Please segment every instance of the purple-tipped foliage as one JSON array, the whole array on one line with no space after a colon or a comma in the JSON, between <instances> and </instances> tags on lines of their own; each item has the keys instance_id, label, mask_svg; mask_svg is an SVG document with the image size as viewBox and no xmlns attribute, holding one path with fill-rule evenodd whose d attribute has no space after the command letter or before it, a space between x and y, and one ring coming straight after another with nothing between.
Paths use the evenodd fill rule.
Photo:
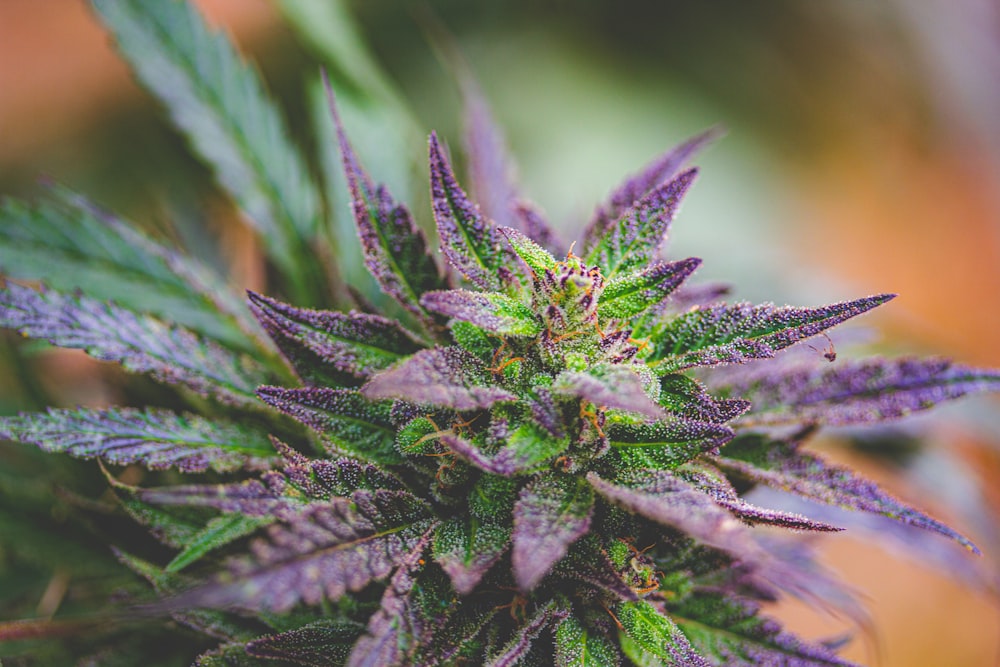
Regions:
<instances>
[{"instance_id":1,"label":"purple-tipped foliage","mask_svg":"<svg viewBox=\"0 0 1000 667\"><path fill-rule=\"evenodd\" d=\"M721 131L715 127L671 149L647 165L642 171L623 182L611 193L607 201L598 206L584 234L583 248L588 251L625 212L655 187L671 178L702 148L720 135Z\"/></svg>"},{"instance_id":2,"label":"purple-tipped foliage","mask_svg":"<svg viewBox=\"0 0 1000 667\"><path fill-rule=\"evenodd\" d=\"M513 511L513 548L512 557L513 573L518 586L524 591L532 590L551 569L565 554L570 545L589 531L594 503L594 494L584 480L571 477L540 477L524 488L520 494Z\"/></svg>"},{"instance_id":3,"label":"purple-tipped foliage","mask_svg":"<svg viewBox=\"0 0 1000 667\"><path fill-rule=\"evenodd\" d=\"M808 498L840 507L874 513L911 525L933 531L955 540L974 553L980 552L971 541L946 525L909 506L878 487L875 483L861 477L844 467L828 463L816 455L801 451L801 442L773 440L761 435L741 437L729 443L715 461L724 470L734 475Z\"/></svg>"},{"instance_id":4,"label":"purple-tipped foliage","mask_svg":"<svg viewBox=\"0 0 1000 667\"><path fill-rule=\"evenodd\" d=\"M553 390L556 394L575 396L603 408L616 409L638 414L654 419L662 418L664 414L662 410L648 395L639 376L627 366L603 365L593 367L585 371L566 371L557 376L553 384Z\"/></svg>"},{"instance_id":5,"label":"purple-tipped foliage","mask_svg":"<svg viewBox=\"0 0 1000 667\"><path fill-rule=\"evenodd\" d=\"M769 305L755 306L748 304L722 305L693 310L672 320L651 334L653 349L646 361L659 373L674 372L700 366L747 362L754 359L769 358L779 351L799 341L815 335L891 300L895 295L885 294L817 308L774 307Z\"/></svg>"},{"instance_id":6,"label":"purple-tipped foliage","mask_svg":"<svg viewBox=\"0 0 1000 667\"><path fill-rule=\"evenodd\" d=\"M954 364L947 360L904 358L893 360L877 359L838 362L835 366L816 368L793 368L781 374L762 374L742 382L739 386L719 387L722 391L750 398L754 408L748 416L753 422L775 425L809 423L836 425L861 424L893 420L969 394L1000 390L1000 372Z\"/></svg>"},{"instance_id":7,"label":"purple-tipped foliage","mask_svg":"<svg viewBox=\"0 0 1000 667\"><path fill-rule=\"evenodd\" d=\"M434 535L433 555L435 560L448 575L456 592L462 595L467 595L473 591L483 577L500 559L510 546L510 527L491 522L483 522L472 516L470 520L452 519L440 525Z\"/></svg>"},{"instance_id":8,"label":"purple-tipped foliage","mask_svg":"<svg viewBox=\"0 0 1000 667\"><path fill-rule=\"evenodd\" d=\"M470 324L490 333L506 336L536 336L542 329L540 322L529 307L514 299L498 293L483 293L464 290L450 290L426 293L421 300L422 305L430 311Z\"/></svg>"},{"instance_id":9,"label":"purple-tipped foliage","mask_svg":"<svg viewBox=\"0 0 1000 667\"><path fill-rule=\"evenodd\" d=\"M362 630L356 623L323 619L292 630L258 638L247 643L246 648L248 654L255 657L278 660L305 667L328 667L332 664L342 664L349 656L352 646Z\"/></svg>"},{"instance_id":10,"label":"purple-tipped foliage","mask_svg":"<svg viewBox=\"0 0 1000 667\"><path fill-rule=\"evenodd\" d=\"M633 274L621 277L607 284L602 293L598 308L599 317L610 319L629 319L643 314L647 311L662 309L662 304L702 262L697 257L668 263L659 262Z\"/></svg>"},{"instance_id":11,"label":"purple-tipped foliage","mask_svg":"<svg viewBox=\"0 0 1000 667\"><path fill-rule=\"evenodd\" d=\"M515 630L515 635L502 647L498 653L487 660L484 667L513 667L521 663L523 659L527 657L532 648L534 642L545 629L552 626L565 616L567 612L556 609L554 604L550 602L536 611L526 622Z\"/></svg>"}]
</instances>

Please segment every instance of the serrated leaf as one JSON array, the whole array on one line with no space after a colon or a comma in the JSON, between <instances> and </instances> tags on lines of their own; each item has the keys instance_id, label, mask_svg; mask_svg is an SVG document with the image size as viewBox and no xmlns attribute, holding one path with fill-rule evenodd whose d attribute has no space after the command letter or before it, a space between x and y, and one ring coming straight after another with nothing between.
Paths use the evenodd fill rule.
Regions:
<instances>
[{"instance_id":1,"label":"serrated leaf","mask_svg":"<svg viewBox=\"0 0 1000 667\"><path fill-rule=\"evenodd\" d=\"M596 241L585 257L585 264L599 266L605 279L609 282L618 277L650 264L659 252L670 224L679 209L681 199L694 180L698 170L693 169L683 173L671 181L653 189L623 213Z\"/></svg>"},{"instance_id":2,"label":"serrated leaf","mask_svg":"<svg viewBox=\"0 0 1000 667\"><path fill-rule=\"evenodd\" d=\"M555 272L557 268L557 260L543 247L524 234L513 228L500 226L497 230L501 236L505 238L514 251L535 275L543 275L547 270Z\"/></svg>"},{"instance_id":3,"label":"serrated leaf","mask_svg":"<svg viewBox=\"0 0 1000 667\"><path fill-rule=\"evenodd\" d=\"M693 646L716 667L751 667L763 665L783 665L798 667L855 667L855 663L839 658L834 652L820 644L808 643L785 631L775 621L759 616L757 605L712 591L697 591L675 602L668 603L669 611Z\"/></svg>"},{"instance_id":4,"label":"serrated leaf","mask_svg":"<svg viewBox=\"0 0 1000 667\"><path fill-rule=\"evenodd\" d=\"M128 371L140 373L147 372L159 381L184 385L200 394L211 396L225 403L250 407L260 407L253 390L269 378L264 370L249 357L232 352L179 326L166 324L151 316L135 313L112 304L48 290L37 291L10 283L0 293L0 326L14 328L27 337L44 339L56 346L82 349L97 359L121 363Z\"/></svg>"},{"instance_id":5,"label":"serrated leaf","mask_svg":"<svg viewBox=\"0 0 1000 667\"><path fill-rule=\"evenodd\" d=\"M316 387L297 389L263 386L256 391L264 402L311 428L320 435L332 454L346 454L388 464L400 463L402 459L394 446L395 432L390 417L391 403L370 401L357 391L348 389L329 389Z\"/></svg>"},{"instance_id":6,"label":"serrated leaf","mask_svg":"<svg viewBox=\"0 0 1000 667\"><path fill-rule=\"evenodd\" d=\"M176 555L165 567L165 572L176 573L202 558L206 554L236 540L251 534L261 527L267 525L274 520L270 517L254 517L237 514L229 514L212 518L200 532L192 536L181 552Z\"/></svg>"},{"instance_id":7,"label":"serrated leaf","mask_svg":"<svg viewBox=\"0 0 1000 667\"><path fill-rule=\"evenodd\" d=\"M726 304L697 309L678 316L649 336L654 348L646 361L659 373L673 372L699 366L711 366L728 363L744 363L750 360L773 357L774 353L799 341L815 335L891 300L896 295L884 294L815 308L776 307L772 305L755 306L745 303L732 305Z\"/></svg>"},{"instance_id":8,"label":"serrated leaf","mask_svg":"<svg viewBox=\"0 0 1000 667\"><path fill-rule=\"evenodd\" d=\"M555 633L555 667L619 667L621 663L621 656L616 646L602 635L591 631L573 616L569 614L558 626Z\"/></svg>"},{"instance_id":9,"label":"serrated leaf","mask_svg":"<svg viewBox=\"0 0 1000 667\"><path fill-rule=\"evenodd\" d=\"M366 266L383 291L397 301L401 306L417 316L426 324L434 327L434 321L420 304L420 296L428 291L446 288L435 261L429 252L426 239L404 204L397 204L384 185L376 185L365 172L346 137L329 84L325 81L330 109L334 121L351 199L352 209L363 251Z\"/></svg>"},{"instance_id":10,"label":"serrated leaf","mask_svg":"<svg viewBox=\"0 0 1000 667\"><path fill-rule=\"evenodd\" d=\"M65 410L50 408L46 413L24 414L14 417L0 417L0 438L33 444L48 452L63 452L78 458L97 458L114 465L140 464L150 469L163 469L173 467L185 472L200 472L210 468L220 472L262 467L275 453L264 433L253 428L217 419L210 421L193 414L177 414L167 410L122 408Z\"/></svg>"},{"instance_id":11,"label":"serrated leaf","mask_svg":"<svg viewBox=\"0 0 1000 667\"><path fill-rule=\"evenodd\" d=\"M357 592L372 581L384 578L390 574L403 554L410 552L430 526L429 508L406 492L375 491L357 491L349 498L332 498L329 502L309 505L298 511L282 513L282 523L269 526L266 539L260 538L251 543L252 556L232 560L229 575L202 588L193 590L177 600L179 606L229 607L234 606L284 613L300 602L314 606L324 599L336 600L348 592Z\"/></svg>"},{"instance_id":12,"label":"serrated leaf","mask_svg":"<svg viewBox=\"0 0 1000 667\"><path fill-rule=\"evenodd\" d=\"M433 527L422 535L401 559L382 597L379 609L370 617L365 634L356 641L347 662L348 667L401 667L412 664L412 658L423 640L438 623L439 619L429 614L422 603L428 591L418 583L419 574L424 562L422 557L434 531ZM445 591L433 591L440 594Z\"/></svg>"},{"instance_id":13,"label":"serrated leaf","mask_svg":"<svg viewBox=\"0 0 1000 667\"><path fill-rule=\"evenodd\" d=\"M515 504L513 514L514 521L512 563L515 580L523 591L531 591L561 558L565 555L570 545L588 532L594 505L594 492L583 479L559 476L548 476L536 479L522 490Z\"/></svg>"},{"instance_id":14,"label":"serrated leaf","mask_svg":"<svg viewBox=\"0 0 1000 667\"><path fill-rule=\"evenodd\" d=\"M247 646L242 642L227 642L214 649L201 654L195 660L192 667L231 667L235 665L242 667L273 667L273 662L266 660L258 660L247 653Z\"/></svg>"},{"instance_id":15,"label":"serrated leaf","mask_svg":"<svg viewBox=\"0 0 1000 667\"><path fill-rule=\"evenodd\" d=\"M190 542L200 531L204 523L204 515L196 511L174 508L165 508L145 502L141 497L142 489L124 483L114 478L102 465L102 472L113 490L118 501L127 514L141 525L145 526L156 539L169 547L180 548Z\"/></svg>"},{"instance_id":16,"label":"serrated leaf","mask_svg":"<svg viewBox=\"0 0 1000 667\"><path fill-rule=\"evenodd\" d=\"M475 325L481 329L498 335L528 337L538 335L542 330L542 325L531 309L517 300L499 293L486 293L463 290L448 290L426 293L421 299L421 304L430 311L461 321Z\"/></svg>"},{"instance_id":17,"label":"serrated leaf","mask_svg":"<svg viewBox=\"0 0 1000 667\"><path fill-rule=\"evenodd\" d=\"M617 608L616 616L620 624L619 639L622 650L635 664L644 667L711 667L710 663L697 653L677 624L646 601L622 602Z\"/></svg>"},{"instance_id":18,"label":"serrated leaf","mask_svg":"<svg viewBox=\"0 0 1000 667\"><path fill-rule=\"evenodd\" d=\"M416 337L395 321L376 315L353 312L347 313L323 310L303 309L248 291L248 297L255 315L285 356L300 375L314 373L316 361L332 369L335 374L345 374L362 380L424 347Z\"/></svg>"},{"instance_id":19,"label":"serrated leaf","mask_svg":"<svg viewBox=\"0 0 1000 667\"><path fill-rule=\"evenodd\" d=\"M103 22L112 30L119 47L143 84L167 107L175 124L185 133L193 149L211 166L220 184L230 194L265 240L265 248L303 297L313 287L305 283L307 276L302 263L312 256L303 250L305 241L316 233L320 216L320 195L298 150L293 145L278 110L268 98L256 73L244 63L226 37L208 28L190 2L147 2L140 0L92 0Z\"/></svg>"},{"instance_id":20,"label":"serrated leaf","mask_svg":"<svg viewBox=\"0 0 1000 667\"><path fill-rule=\"evenodd\" d=\"M747 418L756 423L772 425L810 423L837 425L865 424L902 418L914 412L928 409L941 402L975 393L1000 390L1000 372L959 365L943 359L902 358L894 360L875 359L839 362L835 367L813 368L796 368L768 375L757 375L735 387L730 386L721 388L725 393L737 393L752 399L753 408Z\"/></svg>"},{"instance_id":21,"label":"serrated leaf","mask_svg":"<svg viewBox=\"0 0 1000 667\"><path fill-rule=\"evenodd\" d=\"M433 556L435 560L448 575L456 591L461 595L466 595L472 592L489 569L498 562L510 545L511 527L496 523L480 521L474 517L467 520L454 518L441 524L434 534Z\"/></svg>"},{"instance_id":22,"label":"serrated leaf","mask_svg":"<svg viewBox=\"0 0 1000 667\"><path fill-rule=\"evenodd\" d=\"M714 450L733 437L733 430L723 425L681 418L669 418L648 424L637 424L613 423L608 425L608 438L612 447L627 461L634 465L650 464L656 467L675 468L692 459L701 453Z\"/></svg>"},{"instance_id":23,"label":"serrated leaf","mask_svg":"<svg viewBox=\"0 0 1000 667\"><path fill-rule=\"evenodd\" d=\"M432 204L442 251L448 261L464 277L482 289L497 291L504 282L499 276L504 261L499 235L491 222L482 215L478 208L461 189L436 135L432 132L429 142L429 148Z\"/></svg>"},{"instance_id":24,"label":"serrated leaf","mask_svg":"<svg viewBox=\"0 0 1000 667\"><path fill-rule=\"evenodd\" d=\"M358 624L330 619L321 619L296 629L255 639L246 644L246 651L251 656L273 660L281 660L306 667L339 667L345 663L350 653L352 646L364 629Z\"/></svg>"},{"instance_id":25,"label":"serrated leaf","mask_svg":"<svg viewBox=\"0 0 1000 667\"><path fill-rule=\"evenodd\" d=\"M673 177L684 164L696 153L722 133L716 128L712 128L665 152L647 165L637 174L628 178L615 189L604 203L598 206L584 234L583 247L588 252L597 241L623 213L651 191L656 186Z\"/></svg>"},{"instance_id":26,"label":"serrated leaf","mask_svg":"<svg viewBox=\"0 0 1000 667\"><path fill-rule=\"evenodd\" d=\"M598 314L602 319L629 319L643 314L650 309L657 309L700 265L702 260L698 258L691 258L669 263L658 262L637 272L619 277L609 282L604 288L599 299Z\"/></svg>"},{"instance_id":27,"label":"serrated leaf","mask_svg":"<svg viewBox=\"0 0 1000 667\"><path fill-rule=\"evenodd\" d=\"M502 647L498 653L488 659L483 667L514 667L527 657L534 643L545 628L565 616L566 612L558 609L552 601L539 608L532 617L528 619L514 631L514 636Z\"/></svg>"},{"instance_id":28,"label":"serrated leaf","mask_svg":"<svg viewBox=\"0 0 1000 667\"><path fill-rule=\"evenodd\" d=\"M591 367L584 371L562 371L555 379L552 386L552 391L557 394L574 396L590 402L597 406L609 409L618 409L647 416L656 419L664 417L662 410L648 395L638 375L629 368L623 365L604 364Z\"/></svg>"},{"instance_id":29,"label":"serrated leaf","mask_svg":"<svg viewBox=\"0 0 1000 667\"><path fill-rule=\"evenodd\" d=\"M27 280L43 280L53 288L62 290L79 289L92 298L113 301L131 309L149 312L246 351L260 351L259 332L245 306L219 278L196 260L158 243L128 223L100 210L81 196L61 187L50 187L40 202L28 203L9 198L0 201L0 271L7 276Z\"/></svg>"},{"instance_id":30,"label":"serrated leaf","mask_svg":"<svg viewBox=\"0 0 1000 667\"><path fill-rule=\"evenodd\" d=\"M974 553L979 554L979 550L970 540L944 524L895 498L872 482L861 477L844 467L828 463L816 455L801 451L798 442L771 440L764 436L753 434L734 439L714 461L724 471L769 486L791 492L809 499L845 508L873 513L910 525L933 531L955 540Z\"/></svg>"},{"instance_id":31,"label":"serrated leaf","mask_svg":"<svg viewBox=\"0 0 1000 667\"><path fill-rule=\"evenodd\" d=\"M361 390L362 394L371 399L399 399L420 405L433 405L460 410L469 410L487 408L496 402L516 400L517 396L494 385L484 363L473 355L458 347L436 347L419 352L395 367L374 376Z\"/></svg>"}]
</instances>

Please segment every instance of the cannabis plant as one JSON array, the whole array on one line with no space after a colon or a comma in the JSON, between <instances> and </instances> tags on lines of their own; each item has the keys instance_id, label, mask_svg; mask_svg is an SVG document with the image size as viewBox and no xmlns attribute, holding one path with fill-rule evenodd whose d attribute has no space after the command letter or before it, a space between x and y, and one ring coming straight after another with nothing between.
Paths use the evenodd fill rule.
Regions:
<instances>
[{"instance_id":1,"label":"cannabis plant","mask_svg":"<svg viewBox=\"0 0 1000 667\"><path fill-rule=\"evenodd\" d=\"M4 273L44 284L9 282L0 294L0 322L25 336L87 353L177 388L173 406L58 409L1 419L3 437L76 457L101 459L122 506L173 551L159 561L114 548L120 561L150 581L158 598L125 597L109 621L166 616L217 641L196 665L782 665L845 666L834 645L798 639L761 614L762 604L786 592L846 614L859 613L851 598L811 560L801 541L781 539L784 532L835 532L833 524L747 502L744 494L759 485L940 533L976 552L969 539L804 446L821 426L870 424L895 419L967 393L1000 388L1000 375L936 359L838 359L823 332L891 300L889 293L812 308L725 302L722 289L686 285L700 259L661 260L667 232L698 172L683 165L714 136L710 131L664 154L613 191L572 244L564 244L511 185L499 137L473 88L469 164L480 207L463 190L440 138L429 135L430 196L438 243L430 242L404 205L371 179L352 147L330 90L329 106L364 264L392 305L382 313L358 290L339 286L325 200L251 69L185 3L96 0L94 4L143 82L167 105L175 122L254 226L270 259L274 293L235 297L204 266L64 189L51 188L37 204L7 199L2 208ZM178 472L151 476L152 486L133 487L115 475L125 465ZM19 636L9 623L0 638Z\"/></svg>"}]
</instances>

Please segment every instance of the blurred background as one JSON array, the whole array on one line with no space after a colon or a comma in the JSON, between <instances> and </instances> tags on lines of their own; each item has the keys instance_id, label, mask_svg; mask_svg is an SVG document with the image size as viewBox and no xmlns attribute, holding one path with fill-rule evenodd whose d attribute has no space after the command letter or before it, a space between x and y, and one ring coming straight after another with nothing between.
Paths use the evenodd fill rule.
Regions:
<instances>
[{"instance_id":1,"label":"blurred background","mask_svg":"<svg viewBox=\"0 0 1000 667\"><path fill-rule=\"evenodd\" d=\"M195 3L256 62L302 146L313 146L326 135L313 124L317 66L323 63L354 105L346 120L373 170L428 223L422 159L425 133L436 128L460 154L462 103L453 77L427 38L443 24L465 55L507 136L523 188L561 230L567 246L596 204L621 179L676 142L717 123L729 133L697 160L703 172L671 233L670 256L704 258L696 279L736 284L735 298L805 305L894 291L902 296L864 320L875 335L832 334L839 353L849 354L852 340L863 340L866 351L945 355L967 364L1000 367L1000 9L995 0L776 1L717 0L711 3L629 0L363 1L287 0L201 0ZM156 230L178 235L177 241L221 268L239 288L263 285L265 269L254 240L151 98L138 88L84 1L76 0L0 0L0 193L31 197L40 176L51 177ZM999 665L1000 619L994 588L1000 554L996 513L1000 506L1000 419L997 399L969 400L875 434L836 433L819 443L826 455L853 466L973 537L987 554L967 577L944 577L932 555L877 545L866 532L823 537L823 560L864 592L873 618L871 637L856 636L845 657L888 667ZM5 337L0 402L4 415L45 403L98 405L121 400L121 387L81 354L51 352L25 361ZM842 634L849 626L788 602L773 611L793 629L812 639ZM41 598L59 578L45 570ZM311 156L315 169L326 159L322 149Z\"/></svg>"}]
</instances>

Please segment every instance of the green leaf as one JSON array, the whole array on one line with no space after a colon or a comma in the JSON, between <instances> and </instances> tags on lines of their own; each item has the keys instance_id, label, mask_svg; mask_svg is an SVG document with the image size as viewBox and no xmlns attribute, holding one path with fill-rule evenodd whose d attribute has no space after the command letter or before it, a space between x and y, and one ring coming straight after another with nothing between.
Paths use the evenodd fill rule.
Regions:
<instances>
[{"instance_id":1,"label":"green leaf","mask_svg":"<svg viewBox=\"0 0 1000 667\"><path fill-rule=\"evenodd\" d=\"M557 260L544 248L524 234L512 228L506 227L499 227L497 231L506 239L517 255L521 258L531 271L537 275L544 274L546 270L555 271L557 267Z\"/></svg>"},{"instance_id":2,"label":"green leaf","mask_svg":"<svg viewBox=\"0 0 1000 667\"><path fill-rule=\"evenodd\" d=\"M619 637L621 647L627 657L642 667L711 667L709 663L695 651L679 627L668 617L660 613L650 603L641 600L636 602L624 602L619 605L616 615L621 626Z\"/></svg>"},{"instance_id":3,"label":"green leaf","mask_svg":"<svg viewBox=\"0 0 1000 667\"><path fill-rule=\"evenodd\" d=\"M313 254L307 251L307 242L316 234L320 217L320 195L301 156L292 143L279 112L267 96L256 72L244 62L226 37L208 27L190 2L145 2L141 0L91 0L104 23L112 31L122 53L134 69L141 82L159 98L200 157L212 167L219 182L235 200L264 240L266 250L283 272L300 302L306 301L315 287L303 265Z\"/></svg>"},{"instance_id":4,"label":"green leaf","mask_svg":"<svg viewBox=\"0 0 1000 667\"><path fill-rule=\"evenodd\" d=\"M43 339L57 346L82 349L97 359L121 363L127 371L139 373L148 372L159 381L184 385L200 394L213 397L225 403L254 408L261 407L253 389L267 381L269 377L256 361L244 355L238 355L179 326L171 326L151 316L139 314L112 304L47 290L37 291L10 283L5 290L0 290L0 326L14 328L27 337Z\"/></svg>"},{"instance_id":5,"label":"green leaf","mask_svg":"<svg viewBox=\"0 0 1000 667\"><path fill-rule=\"evenodd\" d=\"M519 301L499 293L487 292L474 292L466 290L448 290L425 293L421 299L421 304L429 310L463 322L470 323L483 330L502 336L520 336L529 337L538 335L543 329L542 324L530 308Z\"/></svg>"},{"instance_id":6,"label":"green leaf","mask_svg":"<svg viewBox=\"0 0 1000 667\"><path fill-rule=\"evenodd\" d=\"M621 656L615 646L606 637L592 632L571 614L561 622L555 631L555 659L554 663L556 667L618 667L621 663Z\"/></svg>"},{"instance_id":7,"label":"green leaf","mask_svg":"<svg viewBox=\"0 0 1000 667\"><path fill-rule=\"evenodd\" d=\"M233 513L224 515L211 519L199 533L193 536L181 552L177 554L165 568L165 572L176 573L200 559L209 552L217 549L233 541L252 533L262 526L272 523L275 519L271 517L251 517Z\"/></svg>"},{"instance_id":8,"label":"green leaf","mask_svg":"<svg viewBox=\"0 0 1000 667\"><path fill-rule=\"evenodd\" d=\"M606 285L599 298L598 313L602 319L630 319L658 306L700 265L701 260L696 258L670 263L656 263L638 272L616 278Z\"/></svg>"},{"instance_id":9,"label":"green leaf","mask_svg":"<svg viewBox=\"0 0 1000 667\"><path fill-rule=\"evenodd\" d=\"M457 518L442 523L435 532L433 548L434 559L450 577L453 586L460 595L466 595L472 592L482 578L492 566L496 564L510 545L510 527L502 524L486 521L481 521L473 517L465 521Z\"/></svg>"},{"instance_id":10,"label":"green leaf","mask_svg":"<svg viewBox=\"0 0 1000 667\"><path fill-rule=\"evenodd\" d=\"M653 467L672 469L685 463L701 453L715 449L733 437L733 430L723 425L680 418L669 418L654 423L640 424L613 423L608 425L608 438L612 447L632 466L648 465Z\"/></svg>"},{"instance_id":11,"label":"green leaf","mask_svg":"<svg viewBox=\"0 0 1000 667\"><path fill-rule=\"evenodd\" d=\"M92 298L113 301L127 308L149 312L197 331L226 345L250 351L271 350L260 338L259 331L246 306L212 271L195 260L156 242L128 223L100 210L82 197L64 188L52 187L40 202L29 203L10 198L0 202L0 271L7 276L27 280L42 280L59 290L79 289Z\"/></svg>"}]
</instances>

